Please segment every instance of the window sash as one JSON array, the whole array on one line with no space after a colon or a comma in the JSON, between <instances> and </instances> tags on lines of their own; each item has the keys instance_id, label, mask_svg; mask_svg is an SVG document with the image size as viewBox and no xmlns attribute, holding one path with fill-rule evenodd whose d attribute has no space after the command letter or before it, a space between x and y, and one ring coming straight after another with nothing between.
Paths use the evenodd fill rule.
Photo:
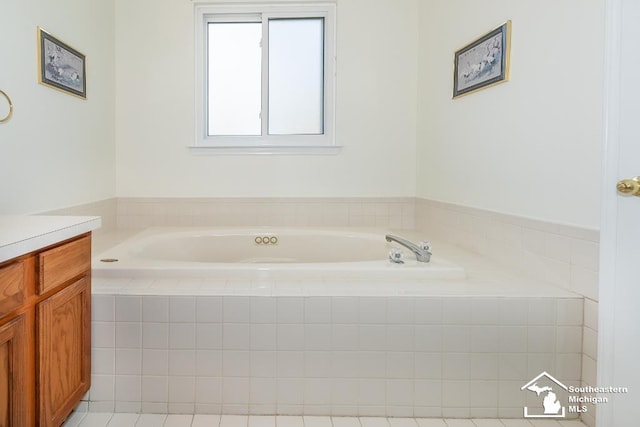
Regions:
<instances>
[{"instance_id":1,"label":"window sash","mask_svg":"<svg viewBox=\"0 0 640 427\"><path fill-rule=\"evenodd\" d=\"M207 22L206 94L206 113L207 137L228 136L260 136L262 131L261 116L263 109L262 51L260 47L262 35L261 21L238 20L234 21ZM225 43L224 38L236 37L236 43L231 44ZM246 38L241 42L237 42L238 37Z\"/></svg>"},{"instance_id":2,"label":"window sash","mask_svg":"<svg viewBox=\"0 0 640 427\"><path fill-rule=\"evenodd\" d=\"M299 5L295 6L277 5L208 5L196 4L196 11L196 43L197 49L196 64L196 140L193 148L239 148L246 147L265 148L274 147L276 153L278 147L336 147L334 139L335 65L335 4ZM269 101L268 94L269 77L268 72L268 58L269 20L302 18L322 18L324 23L323 30L323 100L322 104L323 120L321 134L285 135L269 134L268 105ZM206 69L208 49L206 38L208 24L221 22L262 22L262 103L261 136L209 136L207 126L208 119L207 105L208 91Z\"/></svg>"},{"instance_id":3,"label":"window sash","mask_svg":"<svg viewBox=\"0 0 640 427\"><path fill-rule=\"evenodd\" d=\"M267 45L268 55L268 63L266 69L268 76L268 97L267 114L264 118L267 122L267 134L272 135L324 135L324 61L324 18L317 18L271 18L267 21L269 38ZM301 49L296 44L296 37L287 37L278 39L278 32L284 29L290 31L294 26L298 26L297 40L303 39L304 35L313 37L309 42L316 45L309 45L310 49ZM278 71L279 64L278 51L287 47L289 51L288 59L292 56L306 59L302 61L296 58L296 62L283 67ZM287 92L292 88L300 91L294 96L286 96ZM301 115L302 121L297 120L292 116L306 110L306 114ZM305 76L301 77L300 70L304 71L307 66ZM301 97L298 93L306 93L306 97ZM304 22L304 29L298 25ZM296 55L290 54L297 49Z\"/></svg>"}]
</instances>

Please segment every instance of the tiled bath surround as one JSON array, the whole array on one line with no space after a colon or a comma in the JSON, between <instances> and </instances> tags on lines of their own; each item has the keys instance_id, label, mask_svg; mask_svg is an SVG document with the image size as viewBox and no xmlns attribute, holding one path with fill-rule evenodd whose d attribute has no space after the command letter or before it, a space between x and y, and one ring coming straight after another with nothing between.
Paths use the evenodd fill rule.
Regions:
<instances>
[{"instance_id":1,"label":"tiled bath surround","mask_svg":"<svg viewBox=\"0 0 640 427\"><path fill-rule=\"evenodd\" d=\"M90 394L89 411L186 413L344 415L422 417L520 417L529 396L519 388L543 370L551 370L568 385L580 385L581 372L583 303L581 298L350 297L224 296L189 297L181 296L129 296L93 295L93 384Z\"/></svg>"},{"instance_id":2,"label":"tiled bath surround","mask_svg":"<svg viewBox=\"0 0 640 427\"><path fill-rule=\"evenodd\" d=\"M107 233L110 233L117 229L117 209L118 199L105 199L107 200L98 201L93 203L45 212L42 214L51 215L66 215L89 216L102 216L102 227L93 232L94 236L101 236Z\"/></svg>"},{"instance_id":3,"label":"tiled bath surround","mask_svg":"<svg viewBox=\"0 0 640 427\"><path fill-rule=\"evenodd\" d=\"M120 198L117 205L118 229L138 229L153 226L302 226L375 227L398 229L413 229L415 225L415 199L411 198L240 198L191 199L186 198Z\"/></svg>"},{"instance_id":4,"label":"tiled bath surround","mask_svg":"<svg viewBox=\"0 0 640 427\"><path fill-rule=\"evenodd\" d=\"M238 198L118 198L50 212L46 214L101 215L104 219L99 234L116 230L133 231L155 226L302 226L375 227L399 230L421 230L429 237L459 246L487 257L511 269L516 269L529 277L551 283L585 296L593 301L597 301L599 236L597 231L562 225L439 202L413 198Z\"/></svg>"},{"instance_id":5,"label":"tiled bath surround","mask_svg":"<svg viewBox=\"0 0 640 427\"><path fill-rule=\"evenodd\" d=\"M597 231L514 216L439 202L417 199L416 204L416 229L423 231L431 238L444 241L482 255L512 270L517 270L533 280L541 280L578 293L594 301L598 301L599 235Z\"/></svg>"},{"instance_id":6,"label":"tiled bath surround","mask_svg":"<svg viewBox=\"0 0 640 427\"><path fill-rule=\"evenodd\" d=\"M584 296L583 352L581 382L583 386L596 386L599 249L599 235L597 231L536 220L422 199L416 199L416 228L424 231L429 235L480 254L509 268L518 270L533 280L542 280L572 291ZM595 426L595 405L589 405L589 411L580 417L589 427Z\"/></svg>"},{"instance_id":7,"label":"tiled bath surround","mask_svg":"<svg viewBox=\"0 0 640 427\"><path fill-rule=\"evenodd\" d=\"M534 280L550 282L584 296L584 320L582 334L581 385L596 385L596 375L598 246L599 239L597 231L550 223L423 199L407 198L339 198L313 199L297 198L275 199L219 199L119 198L49 213L103 216L103 226L97 237L114 230L129 232L152 225L214 225L355 226L361 226L411 230L418 229L431 238L442 240L483 255ZM594 426L595 406L581 418L590 426Z\"/></svg>"}]
</instances>

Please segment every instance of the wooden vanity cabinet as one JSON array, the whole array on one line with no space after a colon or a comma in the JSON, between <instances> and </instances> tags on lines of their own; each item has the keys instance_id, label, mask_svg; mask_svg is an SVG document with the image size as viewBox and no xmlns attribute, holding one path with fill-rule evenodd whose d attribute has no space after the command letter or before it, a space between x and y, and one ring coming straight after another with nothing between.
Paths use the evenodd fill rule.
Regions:
<instances>
[{"instance_id":1,"label":"wooden vanity cabinet","mask_svg":"<svg viewBox=\"0 0 640 427\"><path fill-rule=\"evenodd\" d=\"M91 351L90 325L91 313L91 279L90 275L91 235L88 233L7 262L0 264L0 427L59 427L90 387Z\"/></svg>"},{"instance_id":2,"label":"wooden vanity cabinet","mask_svg":"<svg viewBox=\"0 0 640 427\"><path fill-rule=\"evenodd\" d=\"M27 332L27 325L26 314L23 314L0 326L0 426L24 426L33 425L33 412L30 407L27 389L28 375L30 366L27 360L28 344L29 336Z\"/></svg>"}]
</instances>

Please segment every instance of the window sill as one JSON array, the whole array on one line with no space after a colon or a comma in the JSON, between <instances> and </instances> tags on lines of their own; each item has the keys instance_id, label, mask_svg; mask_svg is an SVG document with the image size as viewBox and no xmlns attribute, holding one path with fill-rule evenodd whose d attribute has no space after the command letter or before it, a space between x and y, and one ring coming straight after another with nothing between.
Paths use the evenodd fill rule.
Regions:
<instances>
[{"instance_id":1,"label":"window sill","mask_svg":"<svg viewBox=\"0 0 640 427\"><path fill-rule=\"evenodd\" d=\"M220 155L336 155L341 151L342 146L333 145L329 146L325 145L307 146L201 146L193 145L188 147L191 152L195 154Z\"/></svg>"}]
</instances>

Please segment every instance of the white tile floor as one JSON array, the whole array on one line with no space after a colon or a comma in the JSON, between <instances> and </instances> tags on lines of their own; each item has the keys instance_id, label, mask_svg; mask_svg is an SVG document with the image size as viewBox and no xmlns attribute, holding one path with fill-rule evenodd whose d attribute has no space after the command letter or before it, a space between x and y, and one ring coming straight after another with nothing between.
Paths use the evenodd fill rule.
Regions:
<instances>
[{"instance_id":1,"label":"white tile floor","mask_svg":"<svg viewBox=\"0 0 640 427\"><path fill-rule=\"evenodd\" d=\"M76 412L64 423L63 427L240 427L586 427L582 422L574 420L568 421L509 419L475 419L471 420L465 419L378 418L372 417L284 416L187 415L143 414L111 413L82 413Z\"/></svg>"}]
</instances>

